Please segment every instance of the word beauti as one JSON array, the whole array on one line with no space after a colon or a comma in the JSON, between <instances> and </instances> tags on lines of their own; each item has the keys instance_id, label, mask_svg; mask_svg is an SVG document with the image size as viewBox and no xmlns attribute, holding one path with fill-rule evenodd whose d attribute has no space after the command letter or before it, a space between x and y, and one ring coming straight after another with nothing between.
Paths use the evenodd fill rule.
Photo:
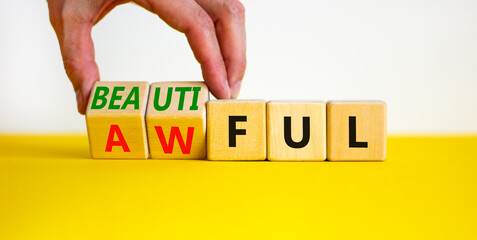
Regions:
<instances>
[{"instance_id":1,"label":"word beauti","mask_svg":"<svg viewBox=\"0 0 477 240\"><path fill-rule=\"evenodd\" d=\"M378 101L359 102L355 101L279 101L217 100L209 101L209 90L204 82L160 82L150 85L146 82L96 82L93 88L86 113L86 118L92 158L121 159L148 159L150 154L152 159L189 159L234 160L305 161L376 161L384 160L386 156L386 103Z\"/></svg>"}]
</instances>

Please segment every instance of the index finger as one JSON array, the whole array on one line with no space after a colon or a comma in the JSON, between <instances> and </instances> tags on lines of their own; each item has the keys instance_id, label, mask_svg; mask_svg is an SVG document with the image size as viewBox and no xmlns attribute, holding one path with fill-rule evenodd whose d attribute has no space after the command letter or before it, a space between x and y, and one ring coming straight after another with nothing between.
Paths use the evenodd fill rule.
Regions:
<instances>
[{"instance_id":1,"label":"index finger","mask_svg":"<svg viewBox=\"0 0 477 240\"><path fill-rule=\"evenodd\" d=\"M231 98L237 98L241 87L241 83L245 73L246 65L246 42L245 19L245 10L242 4L237 0L218 0L214 1L204 0L196 0L208 13L211 16L215 23L216 32L222 55L227 71L227 78L231 93Z\"/></svg>"},{"instance_id":2,"label":"index finger","mask_svg":"<svg viewBox=\"0 0 477 240\"><path fill-rule=\"evenodd\" d=\"M226 99L230 97L229 84L228 86L226 68L224 63L215 31L214 23L206 11L193 0L176 0L172 1L166 0L154 0L150 1L142 0L137 0L136 2L147 9L155 13L171 27L185 34L196 59L201 65L203 77L213 95L217 98L222 99Z\"/></svg>"}]
</instances>

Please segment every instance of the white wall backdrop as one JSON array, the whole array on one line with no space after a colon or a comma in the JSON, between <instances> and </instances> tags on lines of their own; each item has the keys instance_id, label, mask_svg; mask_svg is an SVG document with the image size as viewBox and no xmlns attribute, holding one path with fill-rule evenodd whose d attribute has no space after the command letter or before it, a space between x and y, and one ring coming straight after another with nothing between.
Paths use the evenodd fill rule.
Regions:
<instances>
[{"instance_id":1,"label":"white wall backdrop","mask_svg":"<svg viewBox=\"0 0 477 240\"><path fill-rule=\"evenodd\" d=\"M247 20L248 66L240 98L245 99L380 99L388 102L388 129L390 133L438 133L477 132L477 0L369 0L301 1L244 0ZM74 93L63 69L56 37L49 23L46 1L33 0L17 1L0 0L0 133L86 133L84 117L77 114ZM115 9L93 29L93 36L102 80L145 80L151 82L170 80L201 80L200 70L183 35L171 29L154 15L132 4L126 4Z\"/></svg>"}]
</instances>

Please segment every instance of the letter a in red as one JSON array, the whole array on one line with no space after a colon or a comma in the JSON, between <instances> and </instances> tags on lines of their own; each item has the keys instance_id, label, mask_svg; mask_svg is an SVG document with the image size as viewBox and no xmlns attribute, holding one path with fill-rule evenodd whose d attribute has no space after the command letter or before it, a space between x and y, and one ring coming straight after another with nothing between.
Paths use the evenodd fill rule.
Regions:
<instances>
[{"instance_id":1,"label":"letter a in red","mask_svg":"<svg viewBox=\"0 0 477 240\"><path fill-rule=\"evenodd\" d=\"M193 136L194 131L194 127L188 127L187 134L187 139L185 144L184 141L180 131L179 127L175 126L172 126L171 129L169 138L169 142L167 144L163 130L161 126L155 126L155 129L158 136L163 149L165 154L171 154L173 150L174 143L174 139L176 136L180 147L183 154L190 154Z\"/></svg>"},{"instance_id":2,"label":"letter a in red","mask_svg":"<svg viewBox=\"0 0 477 240\"><path fill-rule=\"evenodd\" d=\"M107 142L106 149L105 151L107 152L111 152L113 146L120 146L122 147L124 152L130 152L130 150L128 146L118 125L111 125ZM114 141L114 136L117 135L118 137L118 141Z\"/></svg>"}]
</instances>

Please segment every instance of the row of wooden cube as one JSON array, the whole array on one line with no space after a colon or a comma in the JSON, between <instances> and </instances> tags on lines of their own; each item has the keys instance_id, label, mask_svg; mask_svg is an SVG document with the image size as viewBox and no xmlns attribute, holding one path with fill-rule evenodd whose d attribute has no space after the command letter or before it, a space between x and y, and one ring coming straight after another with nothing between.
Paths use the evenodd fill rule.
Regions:
<instances>
[{"instance_id":1,"label":"row of wooden cube","mask_svg":"<svg viewBox=\"0 0 477 240\"><path fill-rule=\"evenodd\" d=\"M254 100L217 100L209 101L209 91L204 82L163 82L153 83L150 87L147 82L97 82L93 87L88 105L86 116L92 158L125 158L147 159L150 152L152 159L194 159L225 160L255 160L296 161L322 161L326 159L333 161L375 161L384 160L386 155L386 104L378 101L358 102L330 101L326 103L322 101L276 101L269 102Z\"/></svg>"}]
</instances>

